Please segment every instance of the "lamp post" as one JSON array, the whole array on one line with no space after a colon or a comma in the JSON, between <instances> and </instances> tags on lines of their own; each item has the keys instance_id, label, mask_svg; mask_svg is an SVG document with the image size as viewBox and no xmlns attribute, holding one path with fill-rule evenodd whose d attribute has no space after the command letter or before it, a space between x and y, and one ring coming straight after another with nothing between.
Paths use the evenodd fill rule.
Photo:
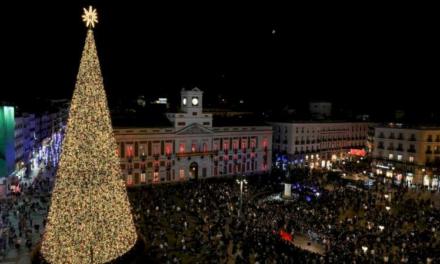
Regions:
<instances>
[{"instance_id":1,"label":"lamp post","mask_svg":"<svg viewBox=\"0 0 440 264\"><path fill-rule=\"evenodd\" d=\"M240 178L236 180L237 184L241 185L240 186L240 207L238 213L238 217L240 218L241 213L242 209L243 199L243 188L244 184L247 184L247 180L245 178L244 180L244 175L240 175L242 176Z\"/></svg>"}]
</instances>

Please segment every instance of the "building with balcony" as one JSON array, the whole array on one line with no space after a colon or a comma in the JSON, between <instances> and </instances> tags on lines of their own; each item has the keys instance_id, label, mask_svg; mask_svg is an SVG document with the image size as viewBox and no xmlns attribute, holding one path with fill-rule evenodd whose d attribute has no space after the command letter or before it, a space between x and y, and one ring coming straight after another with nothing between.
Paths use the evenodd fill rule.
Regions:
<instances>
[{"instance_id":1,"label":"building with balcony","mask_svg":"<svg viewBox=\"0 0 440 264\"><path fill-rule=\"evenodd\" d=\"M375 124L363 122L340 122L318 121L311 121L307 122L301 121L291 121L289 122L275 122L271 123L273 127L273 141L274 153L287 157L287 159L295 164L303 164L308 163L314 166L329 167L333 161L346 158L351 150L366 150L369 128Z\"/></svg>"},{"instance_id":2,"label":"building with balcony","mask_svg":"<svg viewBox=\"0 0 440 264\"><path fill-rule=\"evenodd\" d=\"M229 175L262 173L267 171L271 168L272 146L272 128L268 126L251 126L247 125L237 126L214 126L212 115L203 111L203 92L197 88L181 91L181 112L165 114L169 123L158 127L139 127L133 126L127 127L115 126L114 132L118 146L117 152L121 159L121 166L127 185L183 181L191 179L200 179L212 177L220 177Z\"/></svg>"},{"instance_id":3,"label":"building with balcony","mask_svg":"<svg viewBox=\"0 0 440 264\"><path fill-rule=\"evenodd\" d=\"M417 184L424 185L431 188L438 188L438 178L440 174L440 127L422 127L424 126L413 127L405 126L401 124L388 124L375 128L374 149L373 153L375 172L379 175L383 175L399 183L403 182L409 185Z\"/></svg>"}]
</instances>

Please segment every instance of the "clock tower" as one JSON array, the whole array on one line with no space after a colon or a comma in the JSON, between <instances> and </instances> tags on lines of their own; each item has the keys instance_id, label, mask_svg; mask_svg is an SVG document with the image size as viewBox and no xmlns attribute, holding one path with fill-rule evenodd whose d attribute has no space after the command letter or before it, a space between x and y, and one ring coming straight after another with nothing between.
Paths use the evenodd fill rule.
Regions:
<instances>
[{"instance_id":1,"label":"clock tower","mask_svg":"<svg viewBox=\"0 0 440 264\"><path fill-rule=\"evenodd\" d=\"M187 90L183 89L181 91L181 110L186 113L191 114L197 113L197 115L202 114L203 106L202 108L203 96L203 91L196 87L191 90Z\"/></svg>"},{"instance_id":2,"label":"clock tower","mask_svg":"<svg viewBox=\"0 0 440 264\"><path fill-rule=\"evenodd\" d=\"M212 113L203 113L203 91L196 87L190 90L181 89L181 113L171 113L167 114L168 119L173 122L176 128L179 129L195 124L208 128L212 127Z\"/></svg>"}]
</instances>

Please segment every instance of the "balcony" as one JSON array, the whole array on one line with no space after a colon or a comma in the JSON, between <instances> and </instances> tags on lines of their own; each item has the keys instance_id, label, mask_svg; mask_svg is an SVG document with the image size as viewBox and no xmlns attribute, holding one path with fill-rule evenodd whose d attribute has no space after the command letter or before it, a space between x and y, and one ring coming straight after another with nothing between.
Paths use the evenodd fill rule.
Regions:
<instances>
[{"instance_id":1,"label":"balcony","mask_svg":"<svg viewBox=\"0 0 440 264\"><path fill-rule=\"evenodd\" d=\"M213 155L217 155L218 151L201 151L197 152L185 152L177 153L176 156L179 157L185 157L200 156Z\"/></svg>"}]
</instances>

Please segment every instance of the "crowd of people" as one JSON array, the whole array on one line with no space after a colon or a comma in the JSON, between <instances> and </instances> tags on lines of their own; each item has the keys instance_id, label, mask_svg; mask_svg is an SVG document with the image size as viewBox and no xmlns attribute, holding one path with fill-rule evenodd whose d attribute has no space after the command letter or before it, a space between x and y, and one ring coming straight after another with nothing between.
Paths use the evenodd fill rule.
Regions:
<instances>
[{"instance_id":1,"label":"crowd of people","mask_svg":"<svg viewBox=\"0 0 440 264\"><path fill-rule=\"evenodd\" d=\"M307 173L299 177L294 177L293 200L272 200L266 198L283 191L283 179L274 175L260 175L248 177L242 197L236 178L218 178L169 184L135 187L127 189L139 235L145 245L144 256L150 260L162 263L347 263L373 262L434 263L440 262L440 239L439 235L440 217L439 203L425 191L387 185L377 181L371 189L347 188L345 182L332 179L332 188L326 188L329 183L321 173ZM42 235L55 170L49 170L35 178L32 184L23 184L21 194L2 201L0 205L0 251L4 258L7 249L30 250ZM322 246L321 254L297 247L295 240L299 235ZM42 221L34 221L39 214ZM240 196L244 201L240 207ZM283 237L280 232L288 235Z\"/></svg>"},{"instance_id":2,"label":"crowd of people","mask_svg":"<svg viewBox=\"0 0 440 264\"><path fill-rule=\"evenodd\" d=\"M372 262L436 263L440 261L439 251L440 241L438 229L440 222L440 210L431 200L421 199L422 192L414 193L404 187L394 187L378 184L369 190L346 188L344 183L336 184L330 192L323 189L322 174L303 178L296 186L312 186L319 191L319 196L310 199L299 193L294 201L268 201L262 198L282 190L282 183L271 176L250 178L240 217L238 217L240 190L234 179L217 179L169 185L160 185L130 189L129 195L133 206L135 219L142 237L146 241L149 258L165 263L198 262L226 263L230 262L247 263L289 263L293 262L328 263ZM325 252L322 256L298 248L278 235L281 230L292 235L293 239L297 236L302 235L321 244Z\"/></svg>"},{"instance_id":3,"label":"crowd of people","mask_svg":"<svg viewBox=\"0 0 440 264\"><path fill-rule=\"evenodd\" d=\"M48 167L47 171L41 173L30 182L20 182L20 193L10 194L10 196L0 201L0 261L6 258L10 250L16 250L17 256L20 250L31 251L36 243L40 240L44 227L50 195L50 191L52 187L54 170Z\"/></svg>"}]
</instances>

